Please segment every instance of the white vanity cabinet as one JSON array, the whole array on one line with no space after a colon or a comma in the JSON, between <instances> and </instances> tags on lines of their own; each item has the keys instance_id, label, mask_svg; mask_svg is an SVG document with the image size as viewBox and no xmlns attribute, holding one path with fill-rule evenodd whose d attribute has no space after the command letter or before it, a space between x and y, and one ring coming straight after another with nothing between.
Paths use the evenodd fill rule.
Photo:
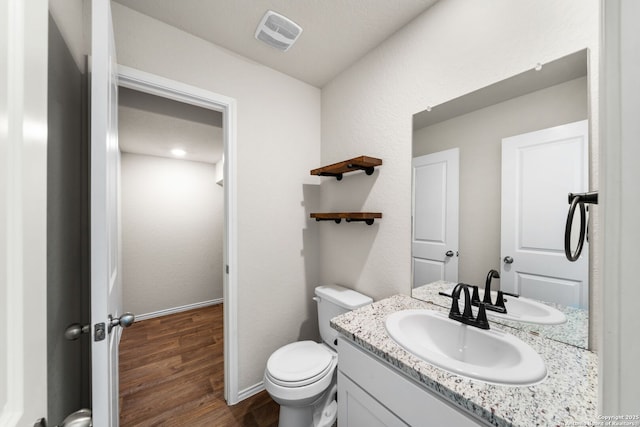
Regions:
<instances>
[{"instance_id":1,"label":"white vanity cabinet","mask_svg":"<svg viewBox=\"0 0 640 427\"><path fill-rule=\"evenodd\" d=\"M454 406L405 377L397 371L342 337L340 337L338 347L338 427L391 427L400 426L439 427L447 425L462 427L474 427L487 425Z\"/></svg>"}]
</instances>

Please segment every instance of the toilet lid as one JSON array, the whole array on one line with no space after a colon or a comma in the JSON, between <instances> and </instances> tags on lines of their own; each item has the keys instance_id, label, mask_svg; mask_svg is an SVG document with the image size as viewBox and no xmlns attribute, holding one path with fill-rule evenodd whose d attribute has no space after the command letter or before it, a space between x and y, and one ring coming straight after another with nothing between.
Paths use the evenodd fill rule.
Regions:
<instances>
[{"instance_id":1,"label":"toilet lid","mask_svg":"<svg viewBox=\"0 0 640 427\"><path fill-rule=\"evenodd\" d=\"M270 378L276 383L285 386L301 386L309 384L322 377L332 370L333 366L332 362L336 356L327 346L311 341L301 341L286 345L275 351L268 360L267 365L267 372Z\"/></svg>"}]
</instances>

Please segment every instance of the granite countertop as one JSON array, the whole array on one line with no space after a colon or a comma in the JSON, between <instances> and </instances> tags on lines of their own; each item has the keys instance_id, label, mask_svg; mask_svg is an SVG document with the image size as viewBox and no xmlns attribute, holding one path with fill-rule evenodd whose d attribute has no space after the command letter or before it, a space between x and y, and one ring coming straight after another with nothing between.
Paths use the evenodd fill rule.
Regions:
<instances>
[{"instance_id":1,"label":"granite countertop","mask_svg":"<svg viewBox=\"0 0 640 427\"><path fill-rule=\"evenodd\" d=\"M490 327L502 330L516 336L527 343L540 354L545 362L548 373L547 377L541 384L521 387L493 385L455 375L425 362L407 352L393 341L386 332L384 321L389 314L406 309L423 308L447 312L445 308L403 295L396 295L332 319L331 326L356 344L394 367L429 390L472 413L490 425L501 426L550 426L581 425L596 420L597 398L597 375L598 363L596 354L586 350L534 335L528 332L497 325L493 321Z\"/></svg>"},{"instance_id":2,"label":"granite countertop","mask_svg":"<svg viewBox=\"0 0 640 427\"><path fill-rule=\"evenodd\" d=\"M546 302L543 303L557 309L565 314L567 318L567 322L560 325L542 325L512 321L505 319L489 318L494 323L509 326L538 334L547 338L584 348L588 348L588 330L589 326L588 315L588 311L583 309ZM448 308L451 304L451 299L437 294L441 291L445 292L451 290L457 283L451 282L441 280L412 289L412 296L418 299Z\"/></svg>"}]
</instances>

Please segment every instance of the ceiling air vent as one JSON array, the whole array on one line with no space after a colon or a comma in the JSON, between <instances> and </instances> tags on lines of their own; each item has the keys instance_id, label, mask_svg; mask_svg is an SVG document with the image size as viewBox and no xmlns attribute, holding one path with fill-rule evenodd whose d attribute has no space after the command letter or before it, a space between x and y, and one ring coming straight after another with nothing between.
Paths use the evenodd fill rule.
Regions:
<instances>
[{"instance_id":1,"label":"ceiling air vent","mask_svg":"<svg viewBox=\"0 0 640 427\"><path fill-rule=\"evenodd\" d=\"M287 51L294 43L298 38L302 32L302 28L294 22L287 18L273 11L269 10L265 14L257 28L255 38L264 42L269 45L282 51Z\"/></svg>"}]
</instances>

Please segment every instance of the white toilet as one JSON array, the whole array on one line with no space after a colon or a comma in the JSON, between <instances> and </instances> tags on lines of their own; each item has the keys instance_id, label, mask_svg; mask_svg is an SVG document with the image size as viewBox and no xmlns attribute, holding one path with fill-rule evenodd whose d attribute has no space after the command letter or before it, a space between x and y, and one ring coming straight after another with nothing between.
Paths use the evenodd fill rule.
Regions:
<instances>
[{"instance_id":1,"label":"white toilet","mask_svg":"<svg viewBox=\"0 0 640 427\"><path fill-rule=\"evenodd\" d=\"M334 424L337 414L336 394L337 390L336 377L338 332L330 327L330 320L337 316L373 302L371 298L352 290L337 285L316 287L314 300L318 303L318 318L320 334L323 342L305 341L295 342L284 346L275 351L268 360L264 376L265 389L280 406L279 427L329 427Z\"/></svg>"}]
</instances>

